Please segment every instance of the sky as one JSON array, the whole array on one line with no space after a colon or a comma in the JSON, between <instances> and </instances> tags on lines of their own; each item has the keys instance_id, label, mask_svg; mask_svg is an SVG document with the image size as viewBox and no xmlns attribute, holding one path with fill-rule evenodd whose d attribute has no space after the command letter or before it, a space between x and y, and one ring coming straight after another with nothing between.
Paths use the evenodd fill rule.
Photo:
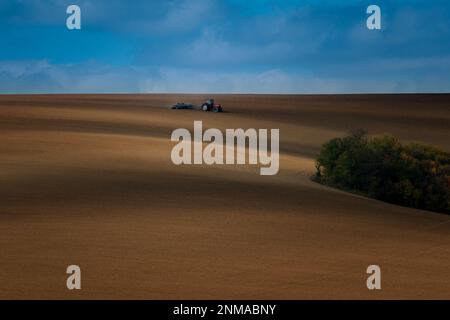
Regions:
<instances>
[{"instance_id":1,"label":"sky","mask_svg":"<svg viewBox=\"0 0 450 320\"><path fill-rule=\"evenodd\" d=\"M399 93L450 92L450 0L230 0L69 0L0 0L0 93L287 93ZM368 6L374 4L381 8L382 30L369 30L366 25ZM81 10L81 30L69 30L66 26L67 6L77 4Z\"/></svg>"}]
</instances>

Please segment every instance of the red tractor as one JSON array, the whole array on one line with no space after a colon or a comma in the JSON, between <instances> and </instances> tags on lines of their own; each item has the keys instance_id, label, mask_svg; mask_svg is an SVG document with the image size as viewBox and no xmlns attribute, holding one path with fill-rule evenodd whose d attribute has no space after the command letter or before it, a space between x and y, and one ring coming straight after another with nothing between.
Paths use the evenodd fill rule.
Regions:
<instances>
[{"instance_id":1,"label":"red tractor","mask_svg":"<svg viewBox=\"0 0 450 320\"><path fill-rule=\"evenodd\" d=\"M223 109L221 105L214 102L214 99L208 99L208 100L204 102L201 106L201 109L204 111L223 112Z\"/></svg>"}]
</instances>

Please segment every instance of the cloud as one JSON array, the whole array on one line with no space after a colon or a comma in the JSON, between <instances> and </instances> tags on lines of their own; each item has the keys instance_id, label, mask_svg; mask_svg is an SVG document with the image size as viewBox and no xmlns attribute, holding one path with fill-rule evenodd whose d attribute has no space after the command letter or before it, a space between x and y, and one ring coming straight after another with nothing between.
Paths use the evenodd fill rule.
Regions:
<instances>
[{"instance_id":1,"label":"cloud","mask_svg":"<svg viewBox=\"0 0 450 320\"><path fill-rule=\"evenodd\" d=\"M36 61L27 61L19 62L4 61L0 62L0 93L53 93L64 92L71 93L94 92L134 92L139 85L140 78L138 73L134 72L132 68L114 68L94 62L88 62L81 65L54 65L45 60L38 60Z\"/></svg>"},{"instance_id":2,"label":"cloud","mask_svg":"<svg viewBox=\"0 0 450 320\"><path fill-rule=\"evenodd\" d=\"M32 75L38 73L45 71L49 69L50 65L47 60L41 60L39 61L19 61L21 62L13 61L5 61L0 64L0 73L4 73L16 78Z\"/></svg>"},{"instance_id":3,"label":"cloud","mask_svg":"<svg viewBox=\"0 0 450 320\"><path fill-rule=\"evenodd\" d=\"M219 37L213 31L206 29L200 37L192 42L181 47L176 53L175 60L191 66L209 67L214 66L223 66L251 64L264 64L291 58L295 53L295 49L291 44L284 42L271 42L258 45L254 45L243 43L238 43Z\"/></svg>"},{"instance_id":4,"label":"cloud","mask_svg":"<svg viewBox=\"0 0 450 320\"><path fill-rule=\"evenodd\" d=\"M65 28L66 6L73 1L59 0L0 0L0 37L0 92L7 92L191 92L258 92L301 93L316 92L331 93L354 92L401 92L412 90L419 92L448 92L450 64L450 6L447 1L437 0L429 3L421 1L387 0L382 3L383 30L370 32L365 26L367 0L338 1L254 0L248 1L226 0L169 0L165 1L77 0L82 9L82 31L70 33Z\"/></svg>"},{"instance_id":5,"label":"cloud","mask_svg":"<svg viewBox=\"0 0 450 320\"><path fill-rule=\"evenodd\" d=\"M0 0L0 13L1 23L17 26L23 26L27 25L64 27L67 16L66 10L69 5L76 4L81 8L83 26L116 32L122 32L134 36L162 36L174 33L188 33L200 25L216 19L220 9L216 0L173 0L159 1L137 0L133 1L113 0L80 0L76 1L66 0Z\"/></svg>"},{"instance_id":6,"label":"cloud","mask_svg":"<svg viewBox=\"0 0 450 320\"><path fill-rule=\"evenodd\" d=\"M193 69L167 68L152 69L133 67L116 67L102 64L93 61L79 65L54 65L44 60L20 62L0 61L0 93L109 93L113 92L134 93L175 93L180 92L203 93L339 93L416 92L444 92L450 85L450 81L430 75L416 78L398 78L384 79L361 77L356 80L337 76L323 76L312 74L291 73L287 70L277 69L269 69L262 71L243 71L239 72L229 71L212 72ZM421 61L420 66L428 61Z\"/></svg>"}]
</instances>

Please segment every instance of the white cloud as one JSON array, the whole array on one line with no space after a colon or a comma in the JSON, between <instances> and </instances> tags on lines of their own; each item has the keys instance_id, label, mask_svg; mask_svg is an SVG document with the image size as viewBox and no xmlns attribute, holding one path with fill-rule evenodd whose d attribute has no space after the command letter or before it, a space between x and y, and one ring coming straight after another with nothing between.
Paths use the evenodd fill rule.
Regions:
<instances>
[{"instance_id":1,"label":"white cloud","mask_svg":"<svg viewBox=\"0 0 450 320\"><path fill-rule=\"evenodd\" d=\"M447 92L450 87L450 80L432 73L414 77L373 77L363 75L359 77L351 76L334 76L291 72L278 68L259 71L212 71L195 68L174 68L168 67L156 69L150 69L143 67L117 67L100 64L96 62L89 62L78 65L54 65L45 60L19 62L13 61L0 61L0 93L115 93L119 92L144 93L281 93L344 93ZM430 66L439 67L440 64L448 64L450 57L445 57L441 62L431 59L407 61L378 61L377 65L382 70L392 70L396 68L408 68L412 66L426 70Z\"/></svg>"},{"instance_id":2,"label":"white cloud","mask_svg":"<svg viewBox=\"0 0 450 320\"><path fill-rule=\"evenodd\" d=\"M38 61L5 61L0 64L0 73L5 73L10 75L13 77L20 77L34 74L42 72L47 70L52 66L45 60L40 60Z\"/></svg>"}]
</instances>

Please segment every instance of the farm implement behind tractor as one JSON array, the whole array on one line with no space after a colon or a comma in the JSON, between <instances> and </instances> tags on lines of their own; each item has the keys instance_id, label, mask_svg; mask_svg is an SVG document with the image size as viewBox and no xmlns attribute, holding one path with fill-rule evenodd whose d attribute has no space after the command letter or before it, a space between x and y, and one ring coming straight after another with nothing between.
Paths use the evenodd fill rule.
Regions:
<instances>
[{"instance_id":1,"label":"farm implement behind tractor","mask_svg":"<svg viewBox=\"0 0 450 320\"><path fill-rule=\"evenodd\" d=\"M219 104L215 103L214 99L208 99L200 106L200 110L205 111L219 112L223 112L223 107ZM170 108L175 109L194 109L194 105L192 104L182 102L180 103L176 103Z\"/></svg>"}]
</instances>

